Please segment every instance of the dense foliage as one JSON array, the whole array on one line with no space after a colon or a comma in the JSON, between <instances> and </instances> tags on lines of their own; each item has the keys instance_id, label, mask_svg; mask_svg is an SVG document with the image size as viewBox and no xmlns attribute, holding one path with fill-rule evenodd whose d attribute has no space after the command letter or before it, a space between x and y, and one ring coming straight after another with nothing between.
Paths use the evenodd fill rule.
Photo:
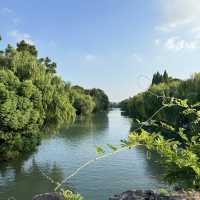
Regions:
<instances>
[{"instance_id":1,"label":"dense foliage","mask_svg":"<svg viewBox=\"0 0 200 200\"><path fill-rule=\"evenodd\" d=\"M158 72L153 75L152 84L153 85L154 84L158 84L164 82L168 82L170 79L166 70L165 71L163 75Z\"/></svg>"},{"instance_id":2,"label":"dense foliage","mask_svg":"<svg viewBox=\"0 0 200 200\"><path fill-rule=\"evenodd\" d=\"M93 112L95 107L95 103L93 98L90 95L86 94L85 89L79 86L73 86L71 92L71 101L73 106L76 110L76 114L78 115L82 114L86 115Z\"/></svg>"},{"instance_id":3,"label":"dense foliage","mask_svg":"<svg viewBox=\"0 0 200 200\"><path fill-rule=\"evenodd\" d=\"M176 184L181 187L199 189L200 187L200 109L194 106L189 104L185 101L178 99L171 99L171 102L163 104L163 108L168 108L177 107L180 112L176 114L180 115L180 122L174 125L155 121L149 120L145 123L138 122L138 126L139 128L135 127L135 131L131 132L127 141L123 141L124 145L131 148L140 145L144 146L150 151L154 151L158 152L161 156L161 163L165 165L166 171L165 180L172 184ZM152 124L156 124L156 129L152 130L151 127ZM168 131L168 135L166 135L166 130ZM165 129L165 134L162 133Z\"/></svg>"},{"instance_id":4,"label":"dense foliage","mask_svg":"<svg viewBox=\"0 0 200 200\"><path fill-rule=\"evenodd\" d=\"M176 79L169 76L166 70L165 70L163 74L161 74L158 72L156 72L153 76L151 85L156 85L162 83L168 83L172 81L176 81L180 79Z\"/></svg>"},{"instance_id":5,"label":"dense foliage","mask_svg":"<svg viewBox=\"0 0 200 200\"><path fill-rule=\"evenodd\" d=\"M107 96L104 92L104 91L100 89L94 89L96 88L90 90L86 90L86 93L93 97L93 98L95 102L95 107L94 109L96 112L99 111L107 110L109 107L109 100Z\"/></svg>"},{"instance_id":6,"label":"dense foliage","mask_svg":"<svg viewBox=\"0 0 200 200\"><path fill-rule=\"evenodd\" d=\"M90 109L94 110L92 111L94 112L107 111L110 105L108 97L103 90L94 88L92 89L85 89L82 87L76 85L76 86L71 87L75 94L76 93L78 92L79 94L77 98L83 98L88 99L88 103L91 105L88 105ZM77 107L79 111L81 108L86 106L87 108L87 105L76 105L76 101L74 105L76 109ZM74 99L76 100L76 98ZM92 102L93 100L93 104Z\"/></svg>"},{"instance_id":7,"label":"dense foliage","mask_svg":"<svg viewBox=\"0 0 200 200\"><path fill-rule=\"evenodd\" d=\"M151 116L152 114L158 110L161 104L162 100L163 99L158 97L167 96L174 97L182 99L187 99L189 103L195 104L199 102L200 100L200 73L195 73L190 79L182 81L177 79L173 79L170 81L151 85L149 89L146 91L132 97L121 102L120 103L120 107L124 113L134 118L137 118L141 120L144 120ZM164 112L160 112L157 116L157 119L164 120L168 121L169 119L174 120L175 120L177 110L175 109L174 111L170 111L170 114L166 109Z\"/></svg>"},{"instance_id":8,"label":"dense foliage","mask_svg":"<svg viewBox=\"0 0 200 200\"><path fill-rule=\"evenodd\" d=\"M70 123L74 121L77 115L86 115L96 111L107 109L105 102L109 105L108 99L105 94L95 95L89 93L84 90L82 91L76 88L71 87L70 84L62 80L56 73L56 63L51 61L49 58L38 58L38 52L35 46L29 44L22 40L15 49L9 44L6 49L0 52L0 151L1 159L8 159L17 157L21 152L30 151L39 143L41 134L40 131L43 127L53 123L57 125L64 123Z\"/></svg>"},{"instance_id":9,"label":"dense foliage","mask_svg":"<svg viewBox=\"0 0 200 200\"><path fill-rule=\"evenodd\" d=\"M155 74L152 82L154 82L147 91L139 94L120 103L121 109L127 114L133 118L132 130L127 141L123 141L124 146L133 147L133 146L142 145L151 151L157 151L161 156L162 165L164 163L167 173L165 177L168 182L172 184L177 184L182 187L200 189L200 108L199 104L200 98L200 73L196 73L190 79L182 81L177 79L173 79L155 84Z\"/></svg>"}]
</instances>

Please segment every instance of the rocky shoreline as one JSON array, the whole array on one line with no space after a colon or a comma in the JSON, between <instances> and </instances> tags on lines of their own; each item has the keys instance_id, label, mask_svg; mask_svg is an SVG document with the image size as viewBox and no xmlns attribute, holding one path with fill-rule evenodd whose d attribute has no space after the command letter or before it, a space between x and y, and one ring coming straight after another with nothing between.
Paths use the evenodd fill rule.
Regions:
<instances>
[{"instance_id":1,"label":"rocky shoreline","mask_svg":"<svg viewBox=\"0 0 200 200\"><path fill-rule=\"evenodd\" d=\"M64 198L59 195L55 193L48 193L44 194L37 195L31 200L66 200Z\"/></svg>"},{"instance_id":2,"label":"rocky shoreline","mask_svg":"<svg viewBox=\"0 0 200 200\"><path fill-rule=\"evenodd\" d=\"M171 194L167 195L163 194L154 192L155 191L149 190L144 191L142 190L130 190L125 192L124 192L118 195L114 195L113 197L109 198L109 200L200 200L200 193L198 192L190 192L178 191L170 195Z\"/></svg>"},{"instance_id":3,"label":"rocky shoreline","mask_svg":"<svg viewBox=\"0 0 200 200\"><path fill-rule=\"evenodd\" d=\"M114 195L114 196L109 198L109 200L200 200L200 192L192 192L178 191L172 194L167 195L155 192L151 190L129 190L118 195ZM48 193L46 194L38 195L33 198L32 200L68 200L54 193Z\"/></svg>"}]
</instances>

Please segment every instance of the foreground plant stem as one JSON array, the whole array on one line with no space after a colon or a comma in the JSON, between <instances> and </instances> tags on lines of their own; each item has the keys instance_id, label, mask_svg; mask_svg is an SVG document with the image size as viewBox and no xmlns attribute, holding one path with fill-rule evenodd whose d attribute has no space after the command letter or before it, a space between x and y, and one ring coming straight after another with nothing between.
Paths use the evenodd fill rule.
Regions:
<instances>
[{"instance_id":1,"label":"foreground plant stem","mask_svg":"<svg viewBox=\"0 0 200 200\"><path fill-rule=\"evenodd\" d=\"M83 169L99 160L103 159L104 158L109 157L120 152L130 149L127 147L123 147L121 148L120 148L117 150L113 152L108 153L101 156L97 157L94 159L90 160L84 164L82 165L78 168L70 175L60 183L58 185L55 189L56 192L63 184L76 175Z\"/></svg>"}]
</instances>

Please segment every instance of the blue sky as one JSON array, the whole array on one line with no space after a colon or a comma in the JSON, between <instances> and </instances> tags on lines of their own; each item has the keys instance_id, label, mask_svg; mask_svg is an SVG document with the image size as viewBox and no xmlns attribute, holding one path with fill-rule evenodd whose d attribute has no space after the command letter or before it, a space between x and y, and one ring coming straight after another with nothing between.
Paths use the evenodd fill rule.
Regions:
<instances>
[{"instance_id":1,"label":"blue sky","mask_svg":"<svg viewBox=\"0 0 200 200\"><path fill-rule=\"evenodd\" d=\"M38 48L40 56L48 56L58 63L58 72L64 80L69 81L73 84L78 84L88 88L98 87L104 89L112 101L118 101L133 95L141 91L145 90L151 79L153 73L157 71L163 72L165 68L170 75L180 78L188 78L195 72L200 71L200 4L199 0L87 0L47 0L43 1L39 0L1 0L0 9L0 33L3 39L0 47L4 48L7 43L16 44L16 42L23 39L31 43L34 43Z\"/></svg>"}]
</instances>

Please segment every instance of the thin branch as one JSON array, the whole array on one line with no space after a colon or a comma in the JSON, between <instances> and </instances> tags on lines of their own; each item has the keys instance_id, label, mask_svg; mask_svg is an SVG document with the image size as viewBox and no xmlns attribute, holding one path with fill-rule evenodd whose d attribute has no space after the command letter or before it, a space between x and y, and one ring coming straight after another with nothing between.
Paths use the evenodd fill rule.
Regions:
<instances>
[{"instance_id":1,"label":"thin branch","mask_svg":"<svg viewBox=\"0 0 200 200\"><path fill-rule=\"evenodd\" d=\"M66 181L67 181L76 175L83 169L99 160L100 160L107 157L111 156L122 151L128 150L128 147L123 147L121 148L120 148L117 150L103 155L95 158L95 159L90 160L84 164L82 165L78 168L70 175L59 184L55 189L56 192Z\"/></svg>"}]
</instances>

